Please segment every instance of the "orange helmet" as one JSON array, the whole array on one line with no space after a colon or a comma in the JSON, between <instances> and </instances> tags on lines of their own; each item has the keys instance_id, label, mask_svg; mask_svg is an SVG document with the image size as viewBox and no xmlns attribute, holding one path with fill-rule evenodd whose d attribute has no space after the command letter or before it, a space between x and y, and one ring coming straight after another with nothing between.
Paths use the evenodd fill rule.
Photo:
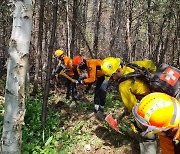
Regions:
<instances>
[{"instance_id":1,"label":"orange helmet","mask_svg":"<svg viewBox=\"0 0 180 154\"><path fill-rule=\"evenodd\" d=\"M83 63L83 58L80 56L75 56L72 60L72 65L78 66L79 65L82 63Z\"/></svg>"},{"instance_id":2,"label":"orange helmet","mask_svg":"<svg viewBox=\"0 0 180 154\"><path fill-rule=\"evenodd\" d=\"M172 128L177 127L180 123L180 102L175 98L164 93L156 92L154 92L144 97L140 102L140 103L135 106L132 111L134 117L137 122L138 123L146 127L147 129L145 133L150 133L148 132L155 133L161 131L165 131Z\"/></svg>"}]
</instances>

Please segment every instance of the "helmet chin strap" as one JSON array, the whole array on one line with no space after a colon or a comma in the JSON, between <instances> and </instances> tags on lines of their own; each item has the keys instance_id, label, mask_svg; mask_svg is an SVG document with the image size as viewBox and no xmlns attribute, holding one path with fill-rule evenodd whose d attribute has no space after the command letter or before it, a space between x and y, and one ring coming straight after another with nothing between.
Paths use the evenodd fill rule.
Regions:
<instances>
[{"instance_id":1,"label":"helmet chin strap","mask_svg":"<svg viewBox=\"0 0 180 154\"><path fill-rule=\"evenodd\" d=\"M177 115L177 110L178 106L177 108L177 103L176 103L174 98L172 96L172 100L174 105L174 112L170 123L172 126L175 122Z\"/></svg>"}]
</instances>

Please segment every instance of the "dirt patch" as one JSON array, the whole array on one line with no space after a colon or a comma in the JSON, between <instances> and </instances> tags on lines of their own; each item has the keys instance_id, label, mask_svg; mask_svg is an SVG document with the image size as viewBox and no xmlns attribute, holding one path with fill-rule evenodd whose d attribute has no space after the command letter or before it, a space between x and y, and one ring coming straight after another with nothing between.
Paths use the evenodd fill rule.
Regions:
<instances>
[{"instance_id":1,"label":"dirt patch","mask_svg":"<svg viewBox=\"0 0 180 154\"><path fill-rule=\"evenodd\" d=\"M103 125L98 121L94 118L91 118L91 123L87 124L88 126L92 128L91 137L89 141L84 143L83 146L79 143L76 145L76 149L72 152L74 153L83 154L87 153L88 154L139 154L138 144L128 136L122 136L121 134L117 133L114 131L109 129ZM87 126L84 126L84 129L87 130Z\"/></svg>"}]
</instances>

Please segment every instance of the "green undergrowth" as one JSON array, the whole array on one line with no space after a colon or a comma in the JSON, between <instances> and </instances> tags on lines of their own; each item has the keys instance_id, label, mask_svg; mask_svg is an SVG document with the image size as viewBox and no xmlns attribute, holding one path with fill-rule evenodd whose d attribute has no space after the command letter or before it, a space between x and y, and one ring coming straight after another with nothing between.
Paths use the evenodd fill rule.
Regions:
<instances>
[{"instance_id":1,"label":"green undergrowth","mask_svg":"<svg viewBox=\"0 0 180 154\"><path fill-rule=\"evenodd\" d=\"M75 143L76 144L79 140L88 140L89 138L88 134L82 133L80 130L84 124L86 122L83 120L79 121L76 125L69 129L74 121L72 121L71 115L60 114L60 112L54 101L54 97L50 96L50 103L47 112L46 127L44 131L42 130L41 121L41 111L42 103L41 98L29 98L27 102L26 109L27 110L25 118L25 125L23 128L23 136L22 153L26 154L31 153L35 154L44 153L42 154L47 153L47 154L52 153L52 154L57 153L66 153L71 150L71 149ZM65 105L63 106L67 105L69 104L63 104ZM83 107L82 104L81 107ZM43 140L44 137L44 142Z\"/></svg>"},{"instance_id":2,"label":"green undergrowth","mask_svg":"<svg viewBox=\"0 0 180 154\"><path fill-rule=\"evenodd\" d=\"M86 131L82 131L82 128L88 123L88 119L84 118L84 114L86 115L93 111L93 105L92 101L93 96L89 96L92 100L79 101L79 106L72 110L69 107L72 102L61 98L59 102L59 98L55 96L51 96L50 99L47 113L46 128L44 132L44 142L43 139L43 133L41 125L41 110L42 102L40 98L32 99L34 98L29 98L27 104L27 108L26 106L27 112L25 117L25 121L26 125L23 128L23 136L22 153L26 154L27 153L38 153L36 154L43 153L56 153L65 154L73 150L77 143L81 142L82 145L87 142L91 138L92 128L86 128ZM105 112L110 113L115 113L116 109L122 106L122 105L118 99L113 100L114 95L108 93ZM112 135L116 135L113 138L115 142L125 140L121 135L117 135L115 131L104 121L100 123L108 128ZM119 129L124 131L126 134L126 125L128 125L128 121L121 121L123 125L120 124Z\"/></svg>"},{"instance_id":3,"label":"green undergrowth","mask_svg":"<svg viewBox=\"0 0 180 154\"><path fill-rule=\"evenodd\" d=\"M93 112L93 94L91 95L89 94L81 96L79 101L77 107L70 107L73 102L69 100L66 100L63 94L58 95L52 94L49 98L47 111L46 126L44 132L41 125L42 105L42 97L29 97L26 103L25 124L22 129L23 134L22 145L22 154L62 154L73 153L73 151L77 151L77 144L79 148L83 147L87 144L92 144L92 146L101 146L105 140L111 140L111 144L115 144L116 146L120 146L129 142L129 139L125 136L118 134L115 130L111 128L107 122L103 121L100 122L101 127L99 127L99 130L94 130L94 126L98 125L91 119L87 116ZM119 110L123 105L118 97L112 94L108 94L107 97L105 111L106 114L113 113L114 115L121 111ZM130 120L124 119L126 120L121 120L118 126L119 130L126 134L128 133L127 129L129 126ZM99 136L95 132L102 131L102 135L96 142L92 142L91 139L93 135ZM2 120L0 122L0 129L2 133ZM3 116L0 116L1 120Z\"/></svg>"}]
</instances>

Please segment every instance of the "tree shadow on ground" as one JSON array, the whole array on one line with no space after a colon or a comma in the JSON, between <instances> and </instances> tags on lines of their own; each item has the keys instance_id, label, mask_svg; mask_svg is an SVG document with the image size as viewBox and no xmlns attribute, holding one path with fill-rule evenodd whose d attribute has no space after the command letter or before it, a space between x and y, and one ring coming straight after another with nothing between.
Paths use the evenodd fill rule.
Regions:
<instances>
[{"instance_id":1,"label":"tree shadow on ground","mask_svg":"<svg viewBox=\"0 0 180 154\"><path fill-rule=\"evenodd\" d=\"M130 136L126 135L123 135L118 133L113 130L111 131L107 128L103 126L99 126L94 130L96 131L94 131L97 137L103 140L104 140L104 144L105 146L109 146L114 148L118 148L124 146L125 144L125 146L130 143L130 145L131 149L125 148L123 151L124 154L139 154L139 148L138 148L139 146L137 142L138 141L133 140Z\"/></svg>"},{"instance_id":2,"label":"tree shadow on ground","mask_svg":"<svg viewBox=\"0 0 180 154\"><path fill-rule=\"evenodd\" d=\"M63 127L67 132L70 127L74 126L79 122L83 120L84 121L88 121L84 124L88 126L83 126L82 131L86 132L86 128L90 128L93 130L92 135L94 135L98 138L102 140L104 142L103 145L105 147L109 147L111 153L113 152L117 153L117 150L122 149L122 154L139 154L139 150L138 148L139 146L137 142L133 140L130 136L126 135L122 135L118 133L110 128L106 127L106 126L103 121L98 121L95 117L93 113L93 108L94 104L89 99L82 101L77 101L80 103L76 105L78 106L70 107L70 105L71 101L64 99L65 100L60 99L62 100L55 102L49 106L52 108L56 111L60 113L60 118L58 128ZM106 151L101 148L102 147L98 147L98 149L104 152ZM75 121L72 123L66 123L66 121ZM94 151L99 152L95 148Z\"/></svg>"}]
</instances>

